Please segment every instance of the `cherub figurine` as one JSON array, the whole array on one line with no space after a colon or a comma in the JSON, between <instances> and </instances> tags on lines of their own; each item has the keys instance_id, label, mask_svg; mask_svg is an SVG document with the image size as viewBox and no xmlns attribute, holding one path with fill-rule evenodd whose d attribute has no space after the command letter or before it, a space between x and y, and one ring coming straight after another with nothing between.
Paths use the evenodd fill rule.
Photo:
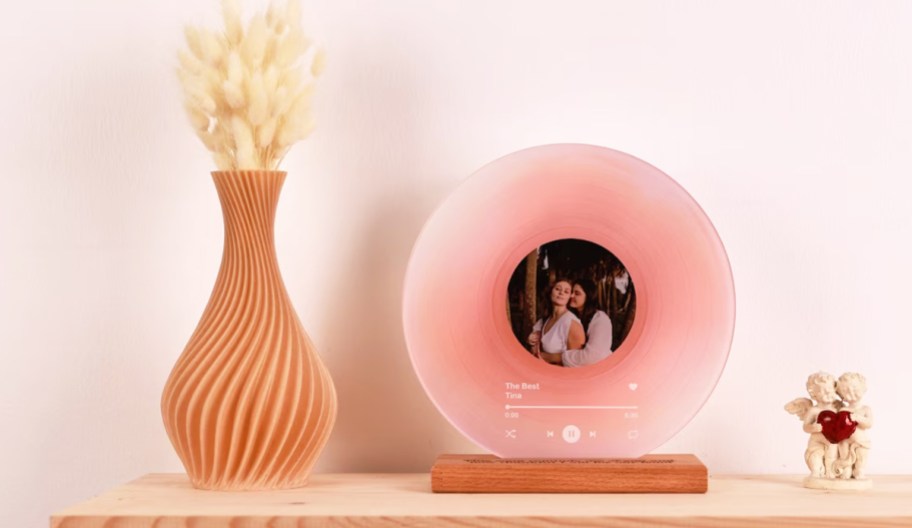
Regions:
<instances>
[{"instance_id":1,"label":"cherub figurine","mask_svg":"<svg viewBox=\"0 0 912 528\"><path fill-rule=\"evenodd\" d=\"M847 439L842 441L838 444L838 456L834 470L835 476L845 479L851 478L860 480L865 479L864 469L866 464L870 443L866 430L874 424L871 409L867 406L859 404L867 389L866 380L860 373L844 373L837 381L837 392L844 402L842 410L850 413L849 419L856 424L855 432Z\"/></svg>"},{"instance_id":2,"label":"cherub figurine","mask_svg":"<svg viewBox=\"0 0 912 528\"><path fill-rule=\"evenodd\" d=\"M845 373L837 380L829 373L819 372L808 377L807 390L813 401L806 398L798 398L785 405L786 411L799 417L802 421L804 431L810 434L804 460L812 474L804 480L805 487L823 489L863 489L871 486L871 481L863 477L870 443L865 430L872 426L871 409L859 403L866 390L865 378L857 373Z\"/></svg>"},{"instance_id":3,"label":"cherub figurine","mask_svg":"<svg viewBox=\"0 0 912 528\"><path fill-rule=\"evenodd\" d=\"M837 447L826 439L822 432L822 425L817 422L819 414L823 411L835 411L837 398L835 377L822 371L809 376L806 385L808 393L814 401L804 398L798 398L788 403L785 408L789 413L797 415L803 422L803 430L810 435L805 455L805 461L811 472L811 477L820 478L833 478L833 463L837 455Z\"/></svg>"}]
</instances>

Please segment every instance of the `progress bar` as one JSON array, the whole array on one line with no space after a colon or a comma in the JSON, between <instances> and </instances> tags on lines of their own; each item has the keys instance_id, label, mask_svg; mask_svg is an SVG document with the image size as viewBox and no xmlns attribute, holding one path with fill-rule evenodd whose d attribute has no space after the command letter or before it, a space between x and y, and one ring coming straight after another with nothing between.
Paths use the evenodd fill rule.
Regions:
<instances>
[{"instance_id":1,"label":"progress bar","mask_svg":"<svg viewBox=\"0 0 912 528\"><path fill-rule=\"evenodd\" d=\"M515 409L589 409L612 410L637 410L639 406L611 406L589 405L514 405L506 404L504 408L508 410Z\"/></svg>"}]
</instances>

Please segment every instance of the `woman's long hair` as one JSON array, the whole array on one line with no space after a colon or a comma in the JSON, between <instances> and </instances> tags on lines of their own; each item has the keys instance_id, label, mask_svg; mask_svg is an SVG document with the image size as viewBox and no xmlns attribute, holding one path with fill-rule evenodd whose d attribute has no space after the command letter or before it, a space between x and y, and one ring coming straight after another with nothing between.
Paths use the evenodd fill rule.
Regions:
<instances>
[{"instance_id":1,"label":"woman's long hair","mask_svg":"<svg viewBox=\"0 0 912 528\"><path fill-rule=\"evenodd\" d=\"M596 285L591 279L586 278L582 278L571 283L574 285L579 285L583 290L586 297L585 302L581 311L575 308L571 308L580 319L584 329L588 336L588 327L593 317L598 310L598 301Z\"/></svg>"}]
</instances>

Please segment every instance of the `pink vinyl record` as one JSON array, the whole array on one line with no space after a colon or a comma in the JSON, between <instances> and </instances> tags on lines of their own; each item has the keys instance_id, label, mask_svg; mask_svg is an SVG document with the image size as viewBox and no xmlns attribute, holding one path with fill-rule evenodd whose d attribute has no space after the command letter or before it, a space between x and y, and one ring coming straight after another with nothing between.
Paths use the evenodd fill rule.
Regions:
<instances>
[{"instance_id":1,"label":"pink vinyl record","mask_svg":"<svg viewBox=\"0 0 912 528\"><path fill-rule=\"evenodd\" d=\"M412 363L426 392L444 416L467 437L496 456L553 458L640 457L667 441L694 417L716 385L728 356L734 328L735 304L733 280L725 250L711 222L690 195L662 171L628 154L597 146L565 144L542 146L519 151L489 163L460 186L432 215L415 244L406 274L403 313L406 340Z\"/></svg>"}]
</instances>

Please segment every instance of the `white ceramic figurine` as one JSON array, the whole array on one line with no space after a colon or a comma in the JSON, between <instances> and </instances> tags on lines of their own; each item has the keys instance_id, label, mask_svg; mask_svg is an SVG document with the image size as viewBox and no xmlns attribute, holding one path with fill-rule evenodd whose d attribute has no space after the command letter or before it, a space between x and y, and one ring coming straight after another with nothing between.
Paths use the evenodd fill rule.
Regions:
<instances>
[{"instance_id":1,"label":"white ceramic figurine","mask_svg":"<svg viewBox=\"0 0 912 528\"><path fill-rule=\"evenodd\" d=\"M852 435L838 444L838 455L834 470L835 476L845 479L867 480L864 471L870 446L867 430L873 425L873 418L869 406L861 405L860 401L867 389L865 377L857 373L845 373L837 380L837 392L844 402L842 412L850 412L849 419L857 425Z\"/></svg>"},{"instance_id":2,"label":"white ceramic figurine","mask_svg":"<svg viewBox=\"0 0 912 528\"><path fill-rule=\"evenodd\" d=\"M829 373L819 372L808 377L807 390L812 399L798 398L785 405L785 410L802 420L804 431L810 434L805 459L811 474L803 481L806 487L818 489L868 489L873 483L863 475L870 445L866 430L872 426L872 417L870 408L859 403L866 390L866 381L862 375L855 373L845 373L837 380Z\"/></svg>"}]
</instances>

